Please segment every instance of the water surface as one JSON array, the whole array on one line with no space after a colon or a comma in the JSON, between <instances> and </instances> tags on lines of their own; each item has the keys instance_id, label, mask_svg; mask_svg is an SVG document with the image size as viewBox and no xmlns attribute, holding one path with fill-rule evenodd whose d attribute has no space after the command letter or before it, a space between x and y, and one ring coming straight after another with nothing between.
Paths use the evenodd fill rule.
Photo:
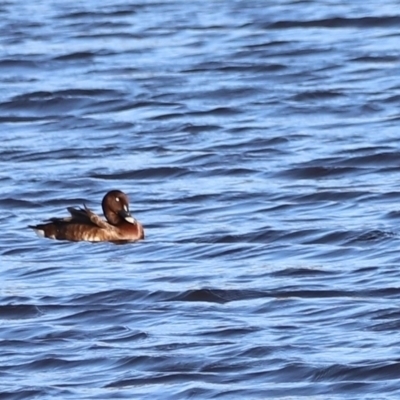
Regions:
<instances>
[{"instance_id":1,"label":"water surface","mask_svg":"<svg viewBox=\"0 0 400 400\"><path fill-rule=\"evenodd\" d=\"M397 1L370 2L252 1L190 2L168 1L63 3L53 0L31 3L12 0L0 5L0 117L3 138L0 147L1 264L0 317L0 389L2 399L105 399L266 398L361 399L398 398L400 288L399 189L400 148L398 139L400 87L399 14ZM53 216L66 216L66 207L85 204L99 213L102 196L114 187L129 193L133 215L145 225L146 241L120 246L107 243L65 243L37 238L26 226Z\"/></svg>"}]
</instances>

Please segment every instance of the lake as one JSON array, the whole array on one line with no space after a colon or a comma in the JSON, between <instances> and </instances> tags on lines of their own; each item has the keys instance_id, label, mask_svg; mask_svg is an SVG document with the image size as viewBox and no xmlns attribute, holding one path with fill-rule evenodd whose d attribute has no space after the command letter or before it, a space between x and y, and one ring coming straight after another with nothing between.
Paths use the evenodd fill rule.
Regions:
<instances>
[{"instance_id":1,"label":"lake","mask_svg":"<svg viewBox=\"0 0 400 400\"><path fill-rule=\"evenodd\" d=\"M0 118L2 130L0 149L1 262L0 309L0 399L324 399L399 399L400 321L400 143L399 139L400 107L400 14L398 1L362 2L296 0L187 2L172 0L127 2L118 0L74 2L48 0L25 2L10 0L0 5ZM99 214L103 195L110 189L121 189L130 197L132 214L145 226L146 240L129 244L66 242L39 238L27 227L51 217L67 217L67 207L86 205Z\"/></svg>"}]
</instances>

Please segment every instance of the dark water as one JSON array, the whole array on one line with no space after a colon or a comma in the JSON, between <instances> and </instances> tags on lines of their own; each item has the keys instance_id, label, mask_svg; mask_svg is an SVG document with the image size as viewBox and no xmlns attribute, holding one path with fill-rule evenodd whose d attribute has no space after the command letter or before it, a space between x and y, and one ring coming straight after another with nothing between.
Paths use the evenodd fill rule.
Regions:
<instances>
[{"instance_id":1,"label":"dark water","mask_svg":"<svg viewBox=\"0 0 400 400\"><path fill-rule=\"evenodd\" d=\"M398 1L219 1L67 2L55 1L23 2L12 0L0 4L0 110L1 132L0 157L1 254L0 329L0 399L186 399L190 398L369 399L399 399L400 341L400 147L399 136L400 108L400 10ZM26 226L51 216L66 216L66 207L85 203L99 213L103 193L117 187L130 195L134 215L145 225L147 237L143 243L124 245L57 242L38 238Z\"/></svg>"}]
</instances>

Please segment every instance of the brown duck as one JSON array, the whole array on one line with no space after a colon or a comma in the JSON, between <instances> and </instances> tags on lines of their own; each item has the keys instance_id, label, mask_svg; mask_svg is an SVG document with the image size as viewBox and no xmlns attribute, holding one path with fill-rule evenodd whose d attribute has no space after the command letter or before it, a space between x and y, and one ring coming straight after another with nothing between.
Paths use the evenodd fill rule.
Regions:
<instances>
[{"instance_id":1,"label":"brown duck","mask_svg":"<svg viewBox=\"0 0 400 400\"><path fill-rule=\"evenodd\" d=\"M84 205L84 208L75 208L71 207L67 208L71 216L64 218L50 218L47 223L30 226L40 236L60 240L98 242L102 241L119 242L132 242L144 239L144 231L142 226L130 213L128 196L124 193L118 190L112 190L105 195L102 201L102 208L106 221L92 211Z\"/></svg>"}]
</instances>

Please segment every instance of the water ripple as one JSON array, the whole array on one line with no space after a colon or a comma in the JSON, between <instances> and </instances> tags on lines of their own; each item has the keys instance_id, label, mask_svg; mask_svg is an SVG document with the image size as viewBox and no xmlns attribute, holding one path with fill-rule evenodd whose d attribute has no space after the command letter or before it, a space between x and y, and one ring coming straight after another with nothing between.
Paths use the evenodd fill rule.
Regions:
<instances>
[{"instance_id":1,"label":"water ripple","mask_svg":"<svg viewBox=\"0 0 400 400\"><path fill-rule=\"evenodd\" d=\"M399 281L398 179L399 21L398 4L392 0L370 3L282 1L260 2L181 3L174 0L128 4L119 0L98 3L10 2L0 5L2 36L0 40L0 120L3 126L0 153L0 180L2 283L0 293L1 399L185 398L265 398L362 399L399 397L397 348ZM27 226L52 217L67 217L67 207L86 205L100 214L103 194L118 187L130 196L131 211L146 227L146 241L118 246L111 243L68 243L37 238Z\"/></svg>"}]
</instances>

